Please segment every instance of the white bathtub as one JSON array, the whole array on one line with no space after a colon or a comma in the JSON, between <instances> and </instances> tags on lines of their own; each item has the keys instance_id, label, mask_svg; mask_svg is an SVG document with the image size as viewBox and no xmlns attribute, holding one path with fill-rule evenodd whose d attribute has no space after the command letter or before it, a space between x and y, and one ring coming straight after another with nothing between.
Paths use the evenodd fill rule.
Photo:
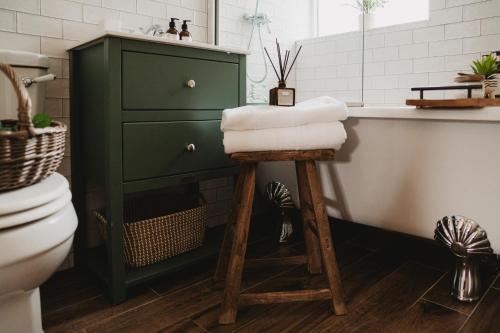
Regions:
<instances>
[{"instance_id":1,"label":"white bathtub","mask_svg":"<svg viewBox=\"0 0 500 333\"><path fill-rule=\"evenodd\" d=\"M446 215L459 214L472 218L485 229L496 253L500 253L500 106L473 110L418 110L408 107L387 107L367 108L351 108L351 118L344 123L348 136L348 141L338 153L336 163L319 163L321 179L330 215L356 222L424 237L432 239L436 221ZM258 183L261 189L269 180L280 180L290 187L297 199L294 165L288 162L262 164L259 168Z\"/></svg>"}]
</instances>

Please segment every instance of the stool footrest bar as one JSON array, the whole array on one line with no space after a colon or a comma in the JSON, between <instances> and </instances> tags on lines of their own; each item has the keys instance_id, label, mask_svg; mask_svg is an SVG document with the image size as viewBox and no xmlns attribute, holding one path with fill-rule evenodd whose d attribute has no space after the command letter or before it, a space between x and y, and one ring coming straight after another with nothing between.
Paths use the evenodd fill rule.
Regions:
<instances>
[{"instance_id":1,"label":"stool footrest bar","mask_svg":"<svg viewBox=\"0 0 500 333\"><path fill-rule=\"evenodd\" d=\"M271 258L267 258L245 259L245 268L252 268L270 266L277 266L296 265L307 264L307 256L303 255L296 255L298 256L279 257Z\"/></svg>"},{"instance_id":2,"label":"stool footrest bar","mask_svg":"<svg viewBox=\"0 0 500 333\"><path fill-rule=\"evenodd\" d=\"M317 290L308 290L286 291L274 292L252 293L245 293L240 295L239 304L242 305L265 304L279 303L283 303L301 301L328 300L332 297L330 289L319 289Z\"/></svg>"}]
</instances>

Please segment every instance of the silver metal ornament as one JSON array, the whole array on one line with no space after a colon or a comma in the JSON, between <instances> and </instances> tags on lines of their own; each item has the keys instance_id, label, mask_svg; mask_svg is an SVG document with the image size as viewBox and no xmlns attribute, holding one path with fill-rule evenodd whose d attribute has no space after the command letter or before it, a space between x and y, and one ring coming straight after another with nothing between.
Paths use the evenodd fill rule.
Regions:
<instances>
[{"instance_id":1,"label":"silver metal ornament","mask_svg":"<svg viewBox=\"0 0 500 333\"><path fill-rule=\"evenodd\" d=\"M285 186L286 185L276 181L272 181L274 182L269 182L266 186L265 190L267 195L268 200L272 203L273 206L284 209L290 208L294 208L294 206L291 195L289 191Z\"/></svg>"},{"instance_id":2,"label":"silver metal ornament","mask_svg":"<svg viewBox=\"0 0 500 333\"><path fill-rule=\"evenodd\" d=\"M481 256L488 255L493 252L485 231L474 221L462 216L454 215L442 218L437 224L434 238L450 249L456 260L453 277L451 294L460 301L467 302L472 302L480 299L481 289L481 280L479 272L479 264Z\"/></svg>"},{"instance_id":3,"label":"silver metal ornament","mask_svg":"<svg viewBox=\"0 0 500 333\"><path fill-rule=\"evenodd\" d=\"M294 208L293 200L289 191L285 186L285 185L279 182L274 181L267 184L265 190L268 199L274 207L280 210L281 220L279 243L287 243L292 240L293 230L293 226L290 215L285 211L289 209Z\"/></svg>"}]
</instances>

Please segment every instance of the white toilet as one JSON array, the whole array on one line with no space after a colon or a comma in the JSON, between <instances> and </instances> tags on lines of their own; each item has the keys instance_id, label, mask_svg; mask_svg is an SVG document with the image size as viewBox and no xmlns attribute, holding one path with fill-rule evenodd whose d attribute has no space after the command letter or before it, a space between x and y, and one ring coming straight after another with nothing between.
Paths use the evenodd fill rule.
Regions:
<instances>
[{"instance_id":1,"label":"white toilet","mask_svg":"<svg viewBox=\"0 0 500 333\"><path fill-rule=\"evenodd\" d=\"M46 81L50 81L56 78L54 74L48 74L49 62L48 57L37 53L0 49L0 63L5 63L11 65L22 79L37 79L27 88L32 102L32 114L42 113L44 108L46 91ZM8 80L6 76L0 73L0 119L17 119L17 99L12 85Z\"/></svg>"},{"instance_id":2,"label":"white toilet","mask_svg":"<svg viewBox=\"0 0 500 333\"><path fill-rule=\"evenodd\" d=\"M41 182L31 186L0 194L0 332L4 333L35 332L42 332L39 287L44 282L54 273L64 260L70 251L77 224L77 217L71 201L71 195L68 182L62 175L56 173Z\"/></svg>"},{"instance_id":3,"label":"white toilet","mask_svg":"<svg viewBox=\"0 0 500 333\"><path fill-rule=\"evenodd\" d=\"M7 192L0 192L0 333L37 333L42 332L39 286L51 276L66 258L71 249L73 238L77 225L77 217L71 201L71 194L68 181L61 175L56 173L41 182L30 186ZM45 86L42 82L54 79L54 76L47 75L48 57L39 54L5 50L0 50L0 62L11 64L22 78L40 78L27 89L32 100L34 114L43 112L45 97ZM0 119L10 119L17 118L17 101L13 88L4 75L0 75Z\"/></svg>"}]
</instances>

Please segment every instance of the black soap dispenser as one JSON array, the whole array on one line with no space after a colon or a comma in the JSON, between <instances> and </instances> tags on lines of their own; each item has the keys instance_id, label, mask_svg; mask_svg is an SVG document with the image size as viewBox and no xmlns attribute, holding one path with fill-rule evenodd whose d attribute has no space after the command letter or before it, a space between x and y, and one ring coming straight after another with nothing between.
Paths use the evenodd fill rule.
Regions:
<instances>
[{"instance_id":1,"label":"black soap dispenser","mask_svg":"<svg viewBox=\"0 0 500 333\"><path fill-rule=\"evenodd\" d=\"M191 20L183 20L182 29L182 30L179 35L181 40L190 41L192 41L192 37L190 32L188 31L188 27L187 22L191 22Z\"/></svg>"},{"instance_id":2,"label":"black soap dispenser","mask_svg":"<svg viewBox=\"0 0 500 333\"><path fill-rule=\"evenodd\" d=\"M176 27L175 21L180 19L176 18L171 18L171 22L169 24L169 28L166 32L165 38L166 37L167 39L178 40L179 40L179 33Z\"/></svg>"}]
</instances>

